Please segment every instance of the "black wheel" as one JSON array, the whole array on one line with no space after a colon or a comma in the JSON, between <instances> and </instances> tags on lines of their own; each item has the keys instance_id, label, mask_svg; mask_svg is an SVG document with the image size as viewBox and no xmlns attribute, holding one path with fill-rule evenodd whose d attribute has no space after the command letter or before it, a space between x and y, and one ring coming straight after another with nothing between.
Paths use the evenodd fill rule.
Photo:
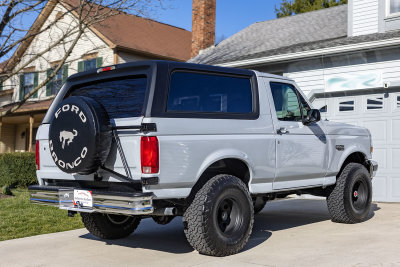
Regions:
<instances>
[{"instance_id":1,"label":"black wheel","mask_svg":"<svg viewBox=\"0 0 400 267\"><path fill-rule=\"evenodd\" d=\"M152 216L152 218L156 223L161 225L165 225L171 222L175 217L176 216Z\"/></svg>"},{"instance_id":2,"label":"black wheel","mask_svg":"<svg viewBox=\"0 0 400 267\"><path fill-rule=\"evenodd\" d=\"M252 198L253 202L254 214L258 214L261 210L262 211L265 206L267 201L266 202L265 198L261 197L254 197Z\"/></svg>"},{"instance_id":3,"label":"black wheel","mask_svg":"<svg viewBox=\"0 0 400 267\"><path fill-rule=\"evenodd\" d=\"M109 214L91 213L81 213L82 220L87 230L92 234L100 238L105 239L116 239L125 237L131 234L137 227L141 221L141 217L137 216L130 216Z\"/></svg>"},{"instance_id":4,"label":"black wheel","mask_svg":"<svg viewBox=\"0 0 400 267\"><path fill-rule=\"evenodd\" d=\"M327 200L328 209L331 215L332 221L335 222L351 224L364 221L367 217L370 211L372 195L372 187L370 174L363 165L356 163L349 163L343 170L330 194L328 195Z\"/></svg>"},{"instance_id":5,"label":"black wheel","mask_svg":"<svg viewBox=\"0 0 400 267\"><path fill-rule=\"evenodd\" d=\"M192 247L202 254L214 256L225 256L234 254L240 251L246 244L252 231L254 218L253 209L253 203L246 185L239 178L229 175L217 175L210 180L198 191L190 205L185 212L183 217L184 227L184 231L188 241Z\"/></svg>"}]
</instances>

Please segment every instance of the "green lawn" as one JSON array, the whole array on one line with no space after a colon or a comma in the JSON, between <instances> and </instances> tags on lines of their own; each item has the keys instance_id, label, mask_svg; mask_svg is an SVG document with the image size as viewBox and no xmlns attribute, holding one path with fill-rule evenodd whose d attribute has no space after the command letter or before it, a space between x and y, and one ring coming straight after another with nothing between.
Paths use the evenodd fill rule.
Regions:
<instances>
[{"instance_id":1,"label":"green lawn","mask_svg":"<svg viewBox=\"0 0 400 267\"><path fill-rule=\"evenodd\" d=\"M50 207L32 204L29 201L29 192L25 189L16 189L11 191L13 191L14 197L6 198L0 198L0 241L24 237L36 235L71 230L81 228L83 227L80 216L76 214L74 218L67 217L67 211L59 209L55 207Z\"/></svg>"}]
</instances>

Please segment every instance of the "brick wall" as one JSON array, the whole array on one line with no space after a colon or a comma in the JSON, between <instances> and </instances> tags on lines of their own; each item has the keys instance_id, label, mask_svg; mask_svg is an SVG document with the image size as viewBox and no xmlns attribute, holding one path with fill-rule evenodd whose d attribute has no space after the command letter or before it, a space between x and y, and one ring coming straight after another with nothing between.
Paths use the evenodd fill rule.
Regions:
<instances>
[{"instance_id":1,"label":"brick wall","mask_svg":"<svg viewBox=\"0 0 400 267\"><path fill-rule=\"evenodd\" d=\"M216 8L216 0L193 0L192 7L192 42L191 57L196 56L200 50L205 49L213 45L215 41L215 30Z\"/></svg>"}]
</instances>

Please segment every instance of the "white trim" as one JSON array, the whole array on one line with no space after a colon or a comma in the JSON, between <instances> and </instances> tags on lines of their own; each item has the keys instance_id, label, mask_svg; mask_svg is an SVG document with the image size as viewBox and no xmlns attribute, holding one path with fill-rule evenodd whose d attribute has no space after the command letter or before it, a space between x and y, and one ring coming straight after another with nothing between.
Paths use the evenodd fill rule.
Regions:
<instances>
[{"instance_id":1,"label":"white trim","mask_svg":"<svg viewBox=\"0 0 400 267\"><path fill-rule=\"evenodd\" d=\"M390 3L391 5L390 1L392 0L386 0L386 15L385 17L387 18L398 17L400 16L400 12L392 13L390 13Z\"/></svg>"},{"instance_id":2,"label":"white trim","mask_svg":"<svg viewBox=\"0 0 400 267\"><path fill-rule=\"evenodd\" d=\"M275 62L279 61L279 62L302 58L312 57L326 55L355 51L361 50L378 48L391 46L400 45L400 38L393 38L393 39L374 41L370 42L353 44L334 47L313 50L279 55L263 57L259 58L236 61L228 62L227 63L215 64L216 66L229 67L237 67L251 65L257 65L267 63Z\"/></svg>"}]
</instances>

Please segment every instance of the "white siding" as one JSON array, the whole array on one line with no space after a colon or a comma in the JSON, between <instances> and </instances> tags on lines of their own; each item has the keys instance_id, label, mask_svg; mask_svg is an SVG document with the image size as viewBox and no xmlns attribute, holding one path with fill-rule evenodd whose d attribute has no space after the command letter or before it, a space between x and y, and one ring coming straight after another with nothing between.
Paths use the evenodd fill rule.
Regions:
<instances>
[{"instance_id":1,"label":"white siding","mask_svg":"<svg viewBox=\"0 0 400 267\"><path fill-rule=\"evenodd\" d=\"M155 59L157 58L151 58L153 57L139 55L123 52L118 52L118 63L125 63L135 61L144 60L148 60Z\"/></svg>"},{"instance_id":2,"label":"white siding","mask_svg":"<svg viewBox=\"0 0 400 267\"><path fill-rule=\"evenodd\" d=\"M349 0L349 12L350 12L349 16L350 30L349 35L354 36L369 34L378 32L379 16L379 10L378 1L385 1L383 0Z\"/></svg>"},{"instance_id":3,"label":"white siding","mask_svg":"<svg viewBox=\"0 0 400 267\"><path fill-rule=\"evenodd\" d=\"M348 75L354 74L355 75L366 73L371 73L380 75L382 78L382 83L379 87L383 86L383 82L388 82L393 85L400 83L400 59L393 54L393 60L379 61L371 63L357 64L352 64L333 67L325 67L323 68L321 64L314 60L300 62L302 65L308 67L304 70L296 71L296 68L291 68L289 65L288 71L284 72L284 76L294 79L299 86L305 93L307 95L314 90L325 91L325 86L326 78L331 75L339 75L343 74ZM396 49L391 52L395 53ZM354 89L361 89L359 88L351 88Z\"/></svg>"},{"instance_id":4,"label":"white siding","mask_svg":"<svg viewBox=\"0 0 400 267\"><path fill-rule=\"evenodd\" d=\"M78 63L83 55L98 51L98 56L103 58L103 65L113 65L113 50L101 39L90 30L86 30L82 37L81 37L67 60L66 64L68 64L69 68L68 72L69 76L77 72ZM15 70L26 64L32 57L31 55L38 54L46 48L54 44L55 40L65 32L71 29L76 28L77 22L74 16L69 13L49 29L35 37L31 44L25 52L20 62L15 68ZM47 77L47 69L50 68L50 62L61 60L65 54L65 52L69 47L69 43L58 46L46 53L40 58L23 67L35 67L35 71L39 72L39 84ZM19 77L16 75L4 82L5 89L14 88L13 101L19 101ZM65 8L60 5L57 5L42 27L42 29L46 28L55 19L57 12L68 12ZM46 98L46 90L45 86L39 90L38 99L42 100ZM73 40L75 36L71 36L68 40Z\"/></svg>"}]
</instances>

